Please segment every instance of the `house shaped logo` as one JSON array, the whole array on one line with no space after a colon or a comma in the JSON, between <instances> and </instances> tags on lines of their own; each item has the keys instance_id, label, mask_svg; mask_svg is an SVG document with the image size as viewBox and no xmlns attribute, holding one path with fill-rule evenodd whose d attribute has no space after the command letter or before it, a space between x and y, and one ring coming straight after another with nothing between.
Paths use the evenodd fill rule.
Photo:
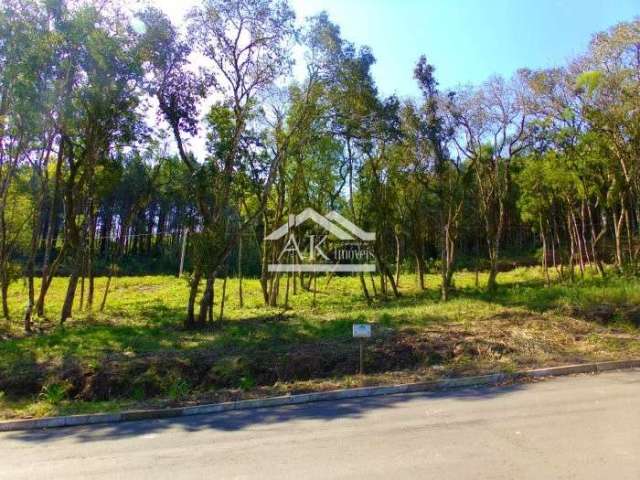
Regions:
<instances>
[{"instance_id":1,"label":"house shaped logo","mask_svg":"<svg viewBox=\"0 0 640 480\"><path fill-rule=\"evenodd\" d=\"M285 244L278 258L278 263L268 264L268 272L375 272L375 263L369 262L375 257L369 247L371 243L375 241L375 233L365 231L334 210L324 216L311 208L307 208L297 215L289 215L288 221L264 238L269 241L276 241L286 238ZM327 233L319 235L315 234L308 234L308 249L301 248L301 243L296 235L296 228L310 220ZM334 247L328 250L329 243ZM281 263L282 260L288 260L288 263Z\"/></svg>"}]
</instances>

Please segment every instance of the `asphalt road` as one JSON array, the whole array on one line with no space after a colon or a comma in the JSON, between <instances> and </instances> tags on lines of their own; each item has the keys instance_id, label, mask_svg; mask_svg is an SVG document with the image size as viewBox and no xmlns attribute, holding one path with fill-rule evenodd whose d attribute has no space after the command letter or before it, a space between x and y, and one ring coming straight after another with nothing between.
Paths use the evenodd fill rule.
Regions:
<instances>
[{"instance_id":1,"label":"asphalt road","mask_svg":"<svg viewBox=\"0 0 640 480\"><path fill-rule=\"evenodd\" d=\"M233 412L214 415L29 432L0 433L0 479L79 478L168 479L287 478L484 479L640 479L640 370L560 378L502 388L483 388L382 397Z\"/></svg>"}]
</instances>

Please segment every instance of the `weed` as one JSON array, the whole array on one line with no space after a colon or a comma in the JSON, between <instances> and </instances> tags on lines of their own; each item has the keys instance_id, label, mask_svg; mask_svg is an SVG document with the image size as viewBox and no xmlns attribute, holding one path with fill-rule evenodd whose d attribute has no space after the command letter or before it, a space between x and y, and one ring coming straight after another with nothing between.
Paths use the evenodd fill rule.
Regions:
<instances>
[{"instance_id":1,"label":"weed","mask_svg":"<svg viewBox=\"0 0 640 480\"><path fill-rule=\"evenodd\" d=\"M43 387L38 397L39 400L46 402L52 405L58 405L66 398L67 394L68 386L60 383L53 383Z\"/></svg>"},{"instance_id":2,"label":"weed","mask_svg":"<svg viewBox=\"0 0 640 480\"><path fill-rule=\"evenodd\" d=\"M137 385L133 387L133 388L130 395L132 399L136 401L140 401L144 400L145 396L145 392L143 387L141 385Z\"/></svg>"},{"instance_id":3,"label":"weed","mask_svg":"<svg viewBox=\"0 0 640 480\"><path fill-rule=\"evenodd\" d=\"M170 386L167 392L168 397L173 401L178 401L187 398L190 390L190 386L188 382L182 379L176 379Z\"/></svg>"},{"instance_id":4,"label":"weed","mask_svg":"<svg viewBox=\"0 0 640 480\"><path fill-rule=\"evenodd\" d=\"M244 376L240 378L239 384L239 388L244 391L250 390L256 386L256 383L254 379L250 376Z\"/></svg>"}]
</instances>

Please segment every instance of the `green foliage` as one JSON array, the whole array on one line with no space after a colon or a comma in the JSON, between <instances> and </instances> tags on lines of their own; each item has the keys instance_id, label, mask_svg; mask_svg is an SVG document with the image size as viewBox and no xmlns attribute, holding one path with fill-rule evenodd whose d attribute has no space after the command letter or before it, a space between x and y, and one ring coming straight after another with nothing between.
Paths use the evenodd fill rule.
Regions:
<instances>
[{"instance_id":1,"label":"green foliage","mask_svg":"<svg viewBox=\"0 0 640 480\"><path fill-rule=\"evenodd\" d=\"M53 383L48 385L43 386L42 390L38 396L39 400L49 403L53 405L58 405L66 398L69 385L62 383Z\"/></svg>"},{"instance_id":2,"label":"green foliage","mask_svg":"<svg viewBox=\"0 0 640 480\"><path fill-rule=\"evenodd\" d=\"M579 74L576 79L576 87L585 89L590 95L602 84L604 77L603 72L599 71L587 71Z\"/></svg>"},{"instance_id":3,"label":"green foliage","mask_svg":"<svg viewBox=\"0 0 640 480\"><path fill-rule=\"evenodd\" d=\"M132 399L136 401L142 401L146 398L146 394L143 386L139 385L134 385L131 391L130 395L131 399Z\"/></svg>"},{"instance_id":4,"label":"green foliage","mask_svg":"<svg viewBox=\"0 0 640 480\"><path fill-rule=\"evenodd\" d=\"M240 378L239 385L240 389L246 391L253 389L256 385L255 381L252 377L248 376L244 376Z\"/></svg>"},{"instance_id":5,"label":"green foliage","mask_svg":"<svg viewBox=\"0 0 640 480\"><path fill-rule=\"evenodd\" d=\"M190 386L188 382L182 379L176 379L169 387L167 394L171 400L176 401L183 400L189 396Z\"/></svg>"}]
</instances>

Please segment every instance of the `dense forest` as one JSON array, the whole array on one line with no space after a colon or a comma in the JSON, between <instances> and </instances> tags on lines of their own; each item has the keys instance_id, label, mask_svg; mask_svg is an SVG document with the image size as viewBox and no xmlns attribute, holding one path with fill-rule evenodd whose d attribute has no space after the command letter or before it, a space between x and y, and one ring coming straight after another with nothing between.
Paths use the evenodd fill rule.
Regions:
<instances>
[{"instance_id":1,"label":"dense forest","mask_svg":"<svg viewBox=\"0 0 640 480\"><path fill-rule=\"evenodd\" d=\"M76 309L103 310L109 299L110 278L123 274L182 273L190 291L185 301L185 324L191 328L211 321L215 280L230 277L259 277L266 306L282 302L282 275L267 272L266 265L279 254L283 243L264 241L267 234L307 207L323 212L335 210L375 235L376 282L361 275L362 296L398 295L399 272L415 274L417 284L424 288L424 274L435 271L441 275L441 298L446 301L455 290L456 270L489 270L488 290L498 289L499 272L516 264L541 264L548 284L552 277L569 282L590 269L603 276L617 272L636 276L640 246L640 19L594 34L588 50L562 67L543 70L520 69L512 78L491 77L481 84L442 89L427 53L417 60L413 74L422 94L419 98L382 97L371 74L375 53L342 37L339 27L324 13L298 22L285 0L202 0L179 25L155 7L133 12L117 2L54 0L4 0L0 6L0 284L3 318L21 321L28 333L41 316L54 315L64 323ZM48 288L56 275L69 279L61 312L46 312ZM29 299L24 311L10 311L8 297L11 282L25 282ZM308 288L310 277L293 276L293 285ZM107 276L105 289L95 289L96 276ZM300 50L304 69L293 63L293 52ZM186 264L179 265L184 247Z\"/></svg>"}]
</instances>

